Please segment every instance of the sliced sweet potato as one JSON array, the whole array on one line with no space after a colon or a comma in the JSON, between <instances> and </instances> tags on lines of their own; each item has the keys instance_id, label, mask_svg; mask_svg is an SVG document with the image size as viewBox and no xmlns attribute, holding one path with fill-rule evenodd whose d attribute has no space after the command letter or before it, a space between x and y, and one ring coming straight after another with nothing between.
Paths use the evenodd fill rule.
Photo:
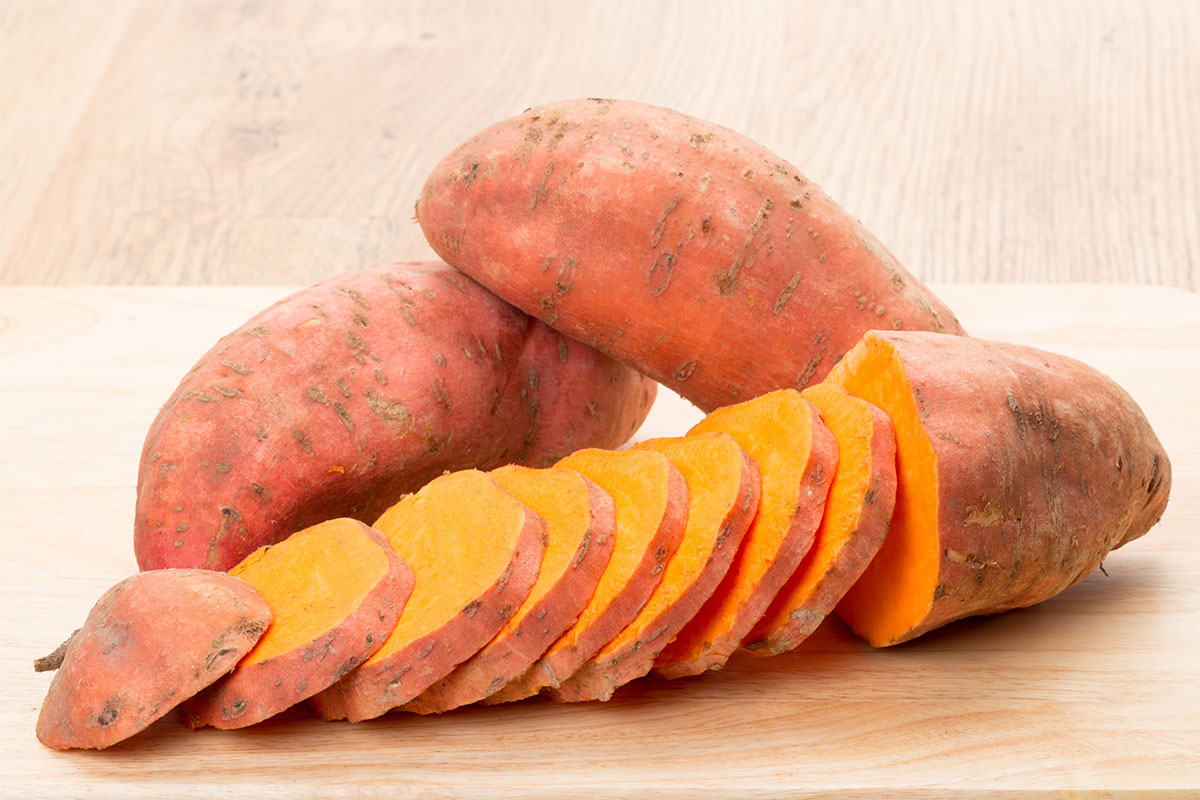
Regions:
<instances>
[{"instance_id":1,"label":"sliced sweet potato","mask_svg":"<svg viewBox=\"0 0 1200 800\"><path fill-rule=\"evenodd\" d=\"M109 589L95 605L84 624L69 640L36 722L38 740L51 748L106 748L139 732L183 701L229 672L263 635L271 621L271 608L249 583L224 573L189 569L170 569L144 572L124 580Z\"/></svg>"},{"instance_id":2,"label":"sliced sweet potato","mask_svg":"<svg viewBox=\"0 0 1200 800\"><path fill-rule=\"evenodd\" d=\"M560 703L609 699L617 688L649 672L656 657L700 608L724 577L757 510L760 493L760 478L753 462L728 434L714 432L667 439L652 439L639 443L636 448L664 453L681 472L689 488L688 522L680 546L665 567L662 580L634 620L563 684L548 693Z\"/></svg>"},{"instance_id":3,"label":"sliced sweet potato","mask_svg":"<svg viewBox=\"0 0 1200 800\"><path fill-rule=\"evenodd\" d=\"M616 451L589 449L576 452L560 461L557 466L581 473L611 495L615 508L615 538L613 554L592 596L576 621L526 673L483 701L488 704L518 700L538 693L545 687L557 687L634 619L661 581L666 563L675 554L684 533L688 512L688 488L680 471L661 453L646 450Z\"/></svg>"},{"instance_id":4,"label":"sliced sweet potato","mask_svg":"<svg viewBox=\"0 0 1200 800\"><path fill-rule=\"evenodd\" d=\"M134 542L140 568L193 567L227 570L257 548L330 518L351 517L370 523L399 498L447 471L471 468L489 469L513 462L545 467L580 447L620 447L640 424L654 399L655 383L519 312L449 266L433 261L379 266L332 277L276 303L218 342L191 370L162 409L147 434L139 470Z\"/></svg>"},{"instance_id":5,"label":"sliced sweet potato","mask_svg":"<svg viewBox=\"0 0 1200 800\"><path fill-rule=\"evenodd\" d=\"M896 437L898 484L891 531L866 571L837 606L837 614L874 646L897 644L958 618L1032 605L1065 590L1094 569L1110 550L1144 534L1161 517L1170 491L1171 469L1168 457L1136 402L1110 378L1073 359L1023 346L926 333L872 331L831 372L829 381L881 408L891 417Z\"/></svg>"},{"instance_id":6,"label":"sliced sweet potato","mask_svg":"<svg viewBox=\"0 0 1200 800\"><path fill-rule=\"evenodd\" d=\"M710 413L688 433L720 431L729 434L755 463L760 473L762 490L758 510L724 579L699 611L655 660L655 671L666 679L692 675L723 666L809 551L824 510L831 480L839 463L835 439L809 403L795 390L783 389Z\"/></svg>"},{"instance_id":7,"label":"sliced sweet potato","mask_svg":"<svg viewBox=\"0 0 1200 800\"><path fill-rule=\"evenodd\" d=\"M747 651L761 655L773 655L793 649L818 626L860 576L882 545L891 520L896 490L895 444L891 422L881 410L829 383L807 388L802 395L817 408L836 441L839 456L815 542L798 567L745 639Z\"/></svg>"},{"instance_id":8,"label":"sliced sweet potato","mask_svg":"<svg viewBox=\"0 0 1200 800\"><path fill-rule=\"evenodd\" d=\"M395 555L387 540L378 532L353 519L339 518L306 529L277 544L260 548L231 570L231 574L249 582L270 603L274 619L266 634L229 675L184 703L185 720L192 729L207 725L224 729L245 727L267 719L335 683L379 649L396 624L413 588L413 571Z\"/></svg>"},{"instance_id":9,"label":"sliced sweet potato","mask_svg":"<svg viewBox=\"0 0 1200 800\"><path fill-rule=\"evenodd\" d=\"M383 646L358 668L308 702L321 718L357 721L378 717L408 702L484 647L501 629L527 597L536 580L545 549L546 527L542 519L477 470L466 470L439 477L389 508L374 525L415 573L415 587L403 614Z\"/></svg>"},{"instance_id":10,"label":"sliced sweet potato","mask_svg":"<svg viewBox=\"0 0 1200 800\"><path fill-rule=\"evenodd\" d=\"M612 555L615 530L614 503L609 495L578 472L565 469L535 469L511 465L490 472L492 479L507 492L541 516L547 524L548 541L538 578L524 603L491 641L483 649L402 708L407 711L424 714L439 713L484 699L527 671L576 619L592 597Z\"/></svg>"}]
</instances>

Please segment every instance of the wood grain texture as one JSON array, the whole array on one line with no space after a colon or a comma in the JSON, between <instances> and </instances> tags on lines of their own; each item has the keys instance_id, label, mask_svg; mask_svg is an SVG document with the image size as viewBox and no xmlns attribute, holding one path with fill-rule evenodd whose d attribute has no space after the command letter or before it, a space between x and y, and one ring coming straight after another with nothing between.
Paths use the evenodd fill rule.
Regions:
<instances>
[{"instance_id":1,"label":"wood grain texture","mask_svg":"<svg viewBox=\"0 0 1200 800\"><path fill-rule=\"evenodd\" d=\"M1200 395L1200 297L1175 289L1126 286L936 285L976 334L1036 345L1083 359L1114 376L1142 404L1172 457L1175 481L1171 505L1158 528L1107 558L1106 569L1041 606L950 626L904 646L874 651L829 621L795 653L773 658L736 660L722 671L672 683L646 679L622 689L610 703L562 706L536 701L421 718L401 715L358 725L317 722L297 712L242 732L188 731L169 718L111 751L54 753L34 739L34 719L50 678L30 666L82 620L103 589L135 570L130 537L137 461L144 430L181 375L213 340L286 292L279 287L0 288L0 650L6 702L0 705L0 796L62 798L99 794L128 797L448 797L480 794L508 798L560 795L609 798L806 797L970 798L983 797L1196 797L1200 791L1200 537L1200 429L1194 399ZM699 411L664 391L638 438L680 434L699 418Z\"/></svg>"},{"instance_id":2,"label":"wood grain texture","mask_svg":"<svg viewBox=\"0 0 1200 800\"><path fill-rule=\"evenodd\" d=\"M946 281L1123 281L1200 288L1200 26L1200 5L1188 0L857 0L763 1L746 8L716 0L451 2L160 0L0 0L0 282L27 284L307 283L356 266L430 253L410 215L422 179L442 155L477 129L533 105L568 97L611 95L666 105L743 131L788 158L855 214L921 278Z\"/></svg>"}]
</instances>

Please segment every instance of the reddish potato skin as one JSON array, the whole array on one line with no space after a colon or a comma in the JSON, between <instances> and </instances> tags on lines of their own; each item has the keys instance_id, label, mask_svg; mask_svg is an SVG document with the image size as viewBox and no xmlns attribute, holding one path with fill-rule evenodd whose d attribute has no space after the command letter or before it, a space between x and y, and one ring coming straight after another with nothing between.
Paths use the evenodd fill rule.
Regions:
<instances>
[{"instance_id":1,"label":"reddish potato skin","mask_svg":"<svg viewBox=\"0 0 1200 800\"><path fill-rule=\"evenodd\" d=\"M299 529L340 516L372 521L397 499L446 471L515 463L545 467L581 446L620 446L639 426L654 399L655 383L522 314L443 263L390 264L334 277L282 300L218 342L186 376L150 427L140 463L134 542L141 569L180 566L227 570L260 546L277 542Z\"/></svg>"},{"instance_id":2,"label":"reddish potato skin","mask_svg":"<svg viewBox=\"0 0 1200 800\"><path fill-rule=\"evenodd\" d=\"M251 665L239 665L233 672L183 704L184 720L192 729L207 726L223 729L234 729L256 724L308 698L340 680L380 648L396 624L413 589L414 576L410 567L394 553L386 537L363 524L364 532L384 550L388 558L389 570L353 613L331 630L315 638L306 646Z\"/></svg>"},{"instance_id":3,"label":"reddish potato skin","mask_svg":"<svg viewBox=\"0 0 1200 800\"><path fill-rule=\"evenodd\" d=\"M1113 549L1145 534L1163 515L1171 488L1171 468L1168 456L1134 398L1110 378L1078 360L1025 346L919 332L872 332L897 348L913 390L919 414L938 458L939 573L931 610L920 624L896 641L905 641L960 618L1030 606L1064 591L1096 568Z\"/></svg>"},{"instance_id":4,"label":"reddish potato skin","mask_svg":"<svg viewBox=\"0 0 1200 800\"><path fill-rule=\"evenodd\" d=\"M431 173L417 202L416 215L428 241L442 258L532 315L661 381L706 411L780 388L802 388L820 380L868 328L899 328L964 333L954 315L851 216L783 159L738 133L674 111L633 102L594 99L565 101L534 108L476 134L449 154Z\"/></svg>"},{"instance_id":5,"label":"reddish potato skin","mask_svg":"<svg viewBox=\"0 0 1200 800\"><path fill-rule=\"evenodd\" d=\"M340 680L308 700L308 707L321 719L358 722L382 716L412 700L463 662L484 648L526 598L536 580L543 556L547 534L544 520L527 509L512 561L498 581L443 626L376 662L362 664Z\"/></svg>"},{"instance_id":6,"label":"reddish potato skin","mask_svg":"<svg viewBox=\"0 0 1200 800\"><path fill-rule=\"evenodd\" d=\"M108 747L141 731L183 701L229 672L263 635L272 620L270 606L250 584L227 574L209 571L172 569L144 572L119 582L101 597L67 647L61 667L55 675L37 720L37 737L45 745L55 749Z\"/></svg>"}]
</instances>

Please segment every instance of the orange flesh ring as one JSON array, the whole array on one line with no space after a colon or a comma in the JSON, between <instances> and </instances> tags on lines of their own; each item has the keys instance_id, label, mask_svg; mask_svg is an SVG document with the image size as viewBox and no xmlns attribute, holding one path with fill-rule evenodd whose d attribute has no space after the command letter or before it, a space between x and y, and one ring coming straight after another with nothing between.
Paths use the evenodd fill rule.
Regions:
<instances>
[{"instance_id":1,"label":"orange flesh ring","mask_svg":"<svg viewBox=\"0 0 1200 800\"><path fill-rule=\"evenodd\" d=\"M821 522L811 548L746 640L755 641L787 623L790 611L806 605L857 528L865 494L870 487L872 469L870 446L874 430L870 410L862 401L829 384L819 384L803 391L802 396L818 408L825 423L838 443L838 466L830 486Z\"/></svg>"},{"instance_id":2,"label":"orange flesh ring","mask_svg":"<svg viewBox=\"0 0 1200 800\"><path fill-rule=\"evenodd\" d=\"M637 444L635 448L656 451L668 457L684 477L689 490L688 520L680 545L667 564L661 581L636 618L611 642L601 649L594 660L599 661L641 637L647 627L676 602L702 572L714 551L714 543L721 535L717 529L737 503L741 489L743 472L742 452L726 434L705 433L676 438L651 439Z\"/></svg>"},{"instance_id":3,"label":"orange flesh ring","mask_svg":"<svg viewBox=\"0 0 1200 800\"><path fill-rule=\"evenodd\" d=\"M890 344L869 334L835 367L826 381L882 409L893 421L897 453L897 483L895 507L888 536L865 572L837 606L837 612L853 630L874 646L887 646L917 626L931 610L939 567L938 508L938 479L936 454L922 424L914 393L897 353Z\"/></svg>"},{"instance_id":4,"label":"orange flesh ring","mask_svg":"<svg viewBox=\"0 0 1200 800\"><path fill-rule=\"evenodd\" d=\"M797 391L779 390L740 404L717 409L694 426L688 435L717 431L728 433L758 466L761 478L761 497L758 511L727 574L711 598L660 657L661 661L680 661L699 656L707 643L731 628L739 611L774 562L791 529L812 444L812 422L810 408Z\"/></svg>"},{"instance_id":5,"label":"orange flesh ring","mask_svg":"<svg viewBox=\"0 0 1200 800\"><path fill-rule=\"evenodd\" d=\"M574 646L580 635L602 615L621 592L644 558L648 545L656 536L666 510L670 477L670 465L666 458L656 453L633 451L609 451L589 449L576 452L557 462L556 467L578 471L612 496L614 502L616 536L611 558L590 601L575 623L548 651L547 657L562 648Z\"/></svg>"},{"instance_id":6,"label":"orange flesh ring","mask_svg":"<svg viewBox=\"0 0 1200 800\"><path fill-rule=\"evenodd\" d=\"M409 564L415 575L415 586L398 624L380 650L364 663L372 665L451 620L473 599L483 594L500 579L513 557L525 517L525 509L482 472L467 470L440 477L388 509L372 527L385 535L398 555Z\"/></svg>"},{"instance_id":7,"label":"orange flesh ring","mask_svg":"<svg viewBox=\"0 0 1200 800\"><path fill-rule=\"evenodd\" d=\"M510 465L488 473L499 487L527 506L536 510L546 523L549 538L537 580L524 603L497 634L496 639L509 635L521 625L527 612L534 608L559 582L570 568L585 533L591 525L591 512L587 484L574 472L557 468L539 469Z\"/></svg>"},{"instance_id":8,"label":"orange flesh ring","mask_svg":"<svg viewBox=\"0 0 1200 800\"><path fill-rule=\"evenodd\" d=\"M277 544L258 549L230 570L230 574L249 582L271 606L274 618L268 630L239 666L250 666L302 647L340 624L359 606L388 571L387 555L378 544L367 536L358 521L337 519L308 528Z\"/></svg>"}]
</instances>

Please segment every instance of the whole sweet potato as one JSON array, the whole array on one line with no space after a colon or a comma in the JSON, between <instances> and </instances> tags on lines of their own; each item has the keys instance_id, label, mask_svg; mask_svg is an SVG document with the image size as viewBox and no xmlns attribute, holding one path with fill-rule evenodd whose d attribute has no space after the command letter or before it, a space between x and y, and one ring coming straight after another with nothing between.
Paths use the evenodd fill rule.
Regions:
<instances>
[{"instance_id":1,"label":"whole sweet potato","mask_svg":"<svg viewBox=\"0 0 1200 800\"><path fill-rule=\"evenodd\" d=\"M516 463L542 467L583 446L616 447L628 438L642 421L656 394L653 382L519 312L445 264L432 262L375 267L331 278L273 305L221 340L186 376L150 427L140 463L134 546L140 567L186 566L227 570L257 548L327 519L346 516L371 522L404 493L415 490L444 471Z\"/></svg>"},{"instance_id":2,"label":"whole sweet potato","mask_svg":"<svg viewBox=\"0 0 1200 800\"><path fill-rule=\"evenodd\" d=\"M674 111L626 101L575 100L541 106L487 128L456 148L431 173L416 204L417 217L429 242L442 258L532 315L661 381L706 411L781 388L802 388L821 379L867 329L915 329L963 333L954 315L851 216L783 159L736 132Z\"/></svg>"}]
</instances>

